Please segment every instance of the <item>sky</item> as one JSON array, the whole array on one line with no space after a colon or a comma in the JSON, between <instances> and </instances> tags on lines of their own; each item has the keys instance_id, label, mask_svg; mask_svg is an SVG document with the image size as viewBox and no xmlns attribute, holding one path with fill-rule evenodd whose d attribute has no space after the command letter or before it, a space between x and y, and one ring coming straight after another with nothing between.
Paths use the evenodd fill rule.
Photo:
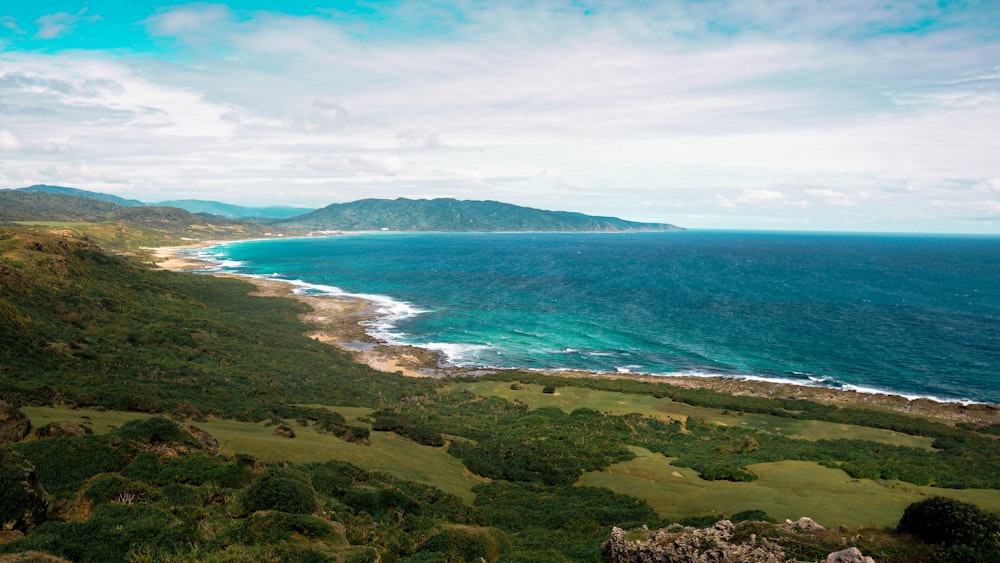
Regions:
<instances>
[{"instance_id":1,"label":"sky","mask_svg":"<svg viewBox=\"0 0 1000 563\"><path fill-rule=\"evenodd\" d=\"M152 202L176 199L206 199L249 205L320 206L372 197L477 199L702 228L790 230L1000 233L1000 1L849 0L827 1L748 0L314 1L232 0L194 3L133 0L0 0L0 188L52 183Z\"/></svg>"}]
</instances>

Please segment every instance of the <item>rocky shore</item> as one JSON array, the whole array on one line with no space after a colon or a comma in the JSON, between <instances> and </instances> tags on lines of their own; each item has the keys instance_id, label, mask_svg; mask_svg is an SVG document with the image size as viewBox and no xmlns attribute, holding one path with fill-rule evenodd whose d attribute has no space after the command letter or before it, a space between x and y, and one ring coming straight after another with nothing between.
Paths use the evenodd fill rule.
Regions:
<instances>
[{"instance_id":1,"label":"rocky shore","mask_svg":"<svg viewBox=\"0 0 1000 563\"><path fill-rule=\"evenodd\" d=\"M337 346L353 355L356 360L381 371L416 377L444 377L470 374L466 368L445 366L437 353L419 347L391 345L378 341L366 333L362 323L375 317L373 304L358 298L301 295L293 292L293 286L281 281L219 273L214 275L239 278L256 284L258 295L295 298L309 305L313 311L302 315L302 320L315 327L308 335L322 342ZM911 399L898 395L843 390L826 387L722 377L664 376L561 370L552 374L564 377L628 379L652 382L666 382L680 387L706 389L737 396L811 400L819 403L894 411L958 423L985 425L1000 423L1000 405L973 403L941 402L923 398ZM211 264L180 252L186 249L213 246L218 242L210 242L186 247L149 248L156 266L171 270L204 270Z\"/></svg>"}]
</instances>

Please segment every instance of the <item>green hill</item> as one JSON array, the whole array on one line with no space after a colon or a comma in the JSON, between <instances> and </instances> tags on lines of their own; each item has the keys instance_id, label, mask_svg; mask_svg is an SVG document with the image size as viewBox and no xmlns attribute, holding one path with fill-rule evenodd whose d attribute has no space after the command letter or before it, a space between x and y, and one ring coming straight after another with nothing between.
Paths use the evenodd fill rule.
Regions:
<instances>
[{"instance_id":1,"label":"green hill","mask_svg":"<svg viewBox=\"0 0 1000 563\"><path fill-rule=\"evenodd\" d=\"M99 232L108 224L120 224L124 228L117 230L146 231L140 235L132 231L132 238L140 238L149 243L152 237L160 245L179 243L183 241L249 238L264 235L265 231L276 230L256 223L226 219L221 217L195 214L178 208L153 206L124 206L86 196L26 190L0 190L0 222L21 222L44 223L54 227L78 227L86 231L95 229ZM116 237L121 244L113 243L114 239L103 239L117 248L128 247L126 238ZM82 227L81 223L93 224L90 228ZM102 239L99 233L96 238Z\"/></svg>"},{"instance_id":2,"label":"green hill","mask_svg":"<svg viewBox=\"0 0 1000 563\"><path fill-rule=\"evenodd\" d=\"M137 200L122 198L114 195L68 187L44 185L34 185L29 187L19 188L20 191L33 192L38 192L85 197L116 204L122 206L141 206L146 204Z\"/></svg>"},{"instance_id":3,"label":"green hill","mask_svg":"<svg viewBox=\"0 0 1000 563\"><path fill-rule=\"evenodd\" d=\"M120 205L87 197L39 191L0 190L0 222L27 221L71 221L94 222L106 220L109 215L121 207Z\"/></svg>"},{"instance_id":4,"label":"green hill","mask_svg":"<svg viewBox=\"0 0 1000 563\"><path fill-rule=\"evenodd\" d=\"M681 230L675 225L633 222L611 217L599 217L570 212L541 210L492 201L469 201L450 199L417 200L399 198L394 200L367 199L341 204L333 204L316 211L274 223L287 228L318 230L368 231L372 230L461 232L470 231L498 232L515 231L617 232Z\"/></svg>"}]
</instances>

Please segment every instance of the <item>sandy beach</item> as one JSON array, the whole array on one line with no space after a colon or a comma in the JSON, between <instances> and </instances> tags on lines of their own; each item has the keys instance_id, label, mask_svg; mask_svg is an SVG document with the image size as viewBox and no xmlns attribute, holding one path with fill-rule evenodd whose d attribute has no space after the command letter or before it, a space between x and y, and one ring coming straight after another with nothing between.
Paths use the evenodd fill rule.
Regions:
<instances>
[{"instance_id":1,"label":"sandy beach","mask_svg":"<svg viewBox=\"0 0 1000 563\"><path fill-rule=\"evenodd\" d=\"M301 295L293 292L293 286L282 281L218 273L213 275L238 278L255 284L257 295L295 298L309 305L312 311L301 316L302 320L314 328L306 335L321 342L335 346L353 355L356 360L380 371L415 377L443 377L465 375L469 370L440 365L440 358L436 353L418 347L390 345L376 340L366 333L362 323L375 317L374 304L358 298ZM955 423L1000 424L1000 405L973 403L942 402L920 398L912 400L899 395L862 392L788 383L722 377L663 376L558 370L547 373L562 377L627 379L651 382L666 382L679 387L706 389L737 396L791 399L805 399L825 404L888 410L939 419ZM176 247L147 248L158 268L177 271L203 270L211 263L180 253L184 250L214 246L224 241L216 241Z\"/></svg>"}]
</instances>

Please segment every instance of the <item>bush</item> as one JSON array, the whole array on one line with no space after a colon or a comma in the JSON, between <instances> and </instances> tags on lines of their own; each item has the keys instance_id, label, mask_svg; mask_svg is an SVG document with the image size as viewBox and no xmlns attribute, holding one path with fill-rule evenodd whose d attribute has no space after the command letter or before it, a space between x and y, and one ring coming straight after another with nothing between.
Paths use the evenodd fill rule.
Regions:
<instances>
[{"instance_id":1,"label":"bush","mask_svg":"<svg viewBox=\"0 0 1000 563\"><path fill-rule=\"evenodd\" d=\"M551 385L545 385L543 388L542 393L549 394L554 394L556 390L555 386Z\"/></svg>"},{"instance_id":2,"label":"bush","mask_svg":"<svg viewBox=\"0 0 1000 563\"><path fill-rule=\"evenodd\" d=\"M35 469L25 457L13 450L0 451L0 525L5 529L30 529L45 520L49 502L48 496L35 474Z\"/></svg>"},{"instance_id":3,"label":"bush","mask_svg":"<svg viewBox=\"0 0 1000 563\"><path fill-rule=\"evenodd\" d=\"M447 529L431 537L418 548L418 553L433 553L441 555L448 561L475 561L486 557L490 548L489 544L481 534L474 534L461 529Z\"/></svg>"},{"instance_id":4,"label":"bush","mask_svg":"<svg viewBox=\"0 0 1000 563\"><path fill-rule=\"evenodd\" d=\"M307 515L273 512L252 515L239 523L232 531L232 539L233 543L254 544L258 545L279 543L291 539L295 536L310 538L324 538L334 533L333 525L317 517Z\"/></svg>"},{"instance_id":5,"label":"bush","mask_svg":"<svg viewBox=\"0 0 1000 563\"><path fill-rule=\"evenodd\" d=\"M1000 545L997 538L1000 533L1000 517L985 512L974 505L954 499L937 496L911 505L907 507L897 527L898 532L911 534L926 542L948 546L964 546L991 549L1000 561Z\"/></svg>"},{"instance_id":6,"label":"bush","mask_svg":"<svg viewBox=\"0 0 1000 563\"><path fill-rule=\"evenodd\" d=\"M299 514L310 514L316 511L317 507L315 492L308 482L308 478L300 473L285 469L270 469L262 475L241 493L239 499L243 507L248 511L271 510Z\"/></svg>"}]
</instances>

